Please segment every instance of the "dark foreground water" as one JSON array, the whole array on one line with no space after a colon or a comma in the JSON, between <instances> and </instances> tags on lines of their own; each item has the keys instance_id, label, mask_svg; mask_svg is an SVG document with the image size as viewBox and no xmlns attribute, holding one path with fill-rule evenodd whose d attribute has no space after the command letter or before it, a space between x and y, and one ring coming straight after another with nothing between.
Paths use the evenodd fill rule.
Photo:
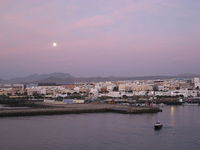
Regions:
<instances>
[{"instance_id":1,"label":"dark foreground water","mask_svg":"<svg viewBox=\"0 0 200 150\"><path fill-rule=\"evenodd\" d=\"M111 113L97 114L66 115L58 116L21 117L17 118L0 118L0 150L200 150L200 106L165 106L163 112L156 114L142 114L138 115L116 114ZM164 125L163 129L159 131L154 131L153 126L156 120L160 120Z\"/></svg>"}]
</instances>

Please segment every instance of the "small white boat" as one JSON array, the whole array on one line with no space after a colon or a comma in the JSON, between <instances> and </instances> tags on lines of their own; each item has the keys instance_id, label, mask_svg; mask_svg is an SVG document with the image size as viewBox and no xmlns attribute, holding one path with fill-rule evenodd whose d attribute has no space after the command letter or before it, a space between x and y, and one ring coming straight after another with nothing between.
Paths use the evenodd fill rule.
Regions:
<instances>
[{"instance_id":1,"label":"small white boat","mask_svg":"<svg viewBox=\"0 0 200 150\"><path fill-rule=\"evenodd\" d=\"M160 122L161 121L157 121L154 125L154 129L157 130L161 129L163 126Z\"/></svg>"}]
</instances>

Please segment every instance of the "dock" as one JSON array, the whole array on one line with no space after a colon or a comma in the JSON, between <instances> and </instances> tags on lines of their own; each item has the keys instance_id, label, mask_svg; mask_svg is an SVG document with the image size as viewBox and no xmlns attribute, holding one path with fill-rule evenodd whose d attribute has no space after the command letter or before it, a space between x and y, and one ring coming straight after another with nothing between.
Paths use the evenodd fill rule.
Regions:
<instances>
[{"instance_id":1,"label":"dock","mask_svg":"<svg viewBox=\"0 0 200 150\"><path fill-rule=\"evenodd\" d=\"M29 116L48 115L53 115L72 114L93 113L112 113L131 114L151 113L156 113L162 111L160 108L154 107L139 107L125 106L113 104L80 104L60 105L47 105L46 103L46 107L44 106L40 108L39 107L35 108L18 109L0 110L0 117L8 117L25 116Z\"/></svg>"}]
</instances>

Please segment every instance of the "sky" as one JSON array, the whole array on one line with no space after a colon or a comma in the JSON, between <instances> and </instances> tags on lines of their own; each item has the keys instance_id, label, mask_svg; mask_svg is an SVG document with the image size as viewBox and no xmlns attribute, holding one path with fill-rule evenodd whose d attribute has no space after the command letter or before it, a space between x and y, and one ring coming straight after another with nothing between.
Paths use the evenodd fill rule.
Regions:
<instances>
[{"instance_id":1,"label":"sky","mask_svg":"<svg viewBox=\"0 0 200 150\"><path fill-rule=\"evenodd\" d=\"M98 76L134 76L157 75L172 75L184 73L200 73L200 0L0 0L0 78L8 78L24 76L35 73L43 73L60 72L69 73L75 76L85 77ZM53 46L54 41L58 46Z\"/></svg>"}]
</instances>

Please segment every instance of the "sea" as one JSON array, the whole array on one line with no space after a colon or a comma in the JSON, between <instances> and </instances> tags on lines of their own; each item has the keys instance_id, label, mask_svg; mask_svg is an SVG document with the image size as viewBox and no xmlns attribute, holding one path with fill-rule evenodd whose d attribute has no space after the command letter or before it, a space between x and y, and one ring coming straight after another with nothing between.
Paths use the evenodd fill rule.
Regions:
<instances>
[{"instance_id":1,"label":"sea","mask_svg":"<svg viewBox=\"0 0 200 150\"><path fill-rule=\"evenodd\" d=\"M106 113L80 114L45 116L23 117L0 118L0 150L200 150L200 106L163 106L163 111L156 114L128 114ZM154 130L153 125L158 120L163 124L163 128L160 130Z\"/></svg>"}]
</instances>

